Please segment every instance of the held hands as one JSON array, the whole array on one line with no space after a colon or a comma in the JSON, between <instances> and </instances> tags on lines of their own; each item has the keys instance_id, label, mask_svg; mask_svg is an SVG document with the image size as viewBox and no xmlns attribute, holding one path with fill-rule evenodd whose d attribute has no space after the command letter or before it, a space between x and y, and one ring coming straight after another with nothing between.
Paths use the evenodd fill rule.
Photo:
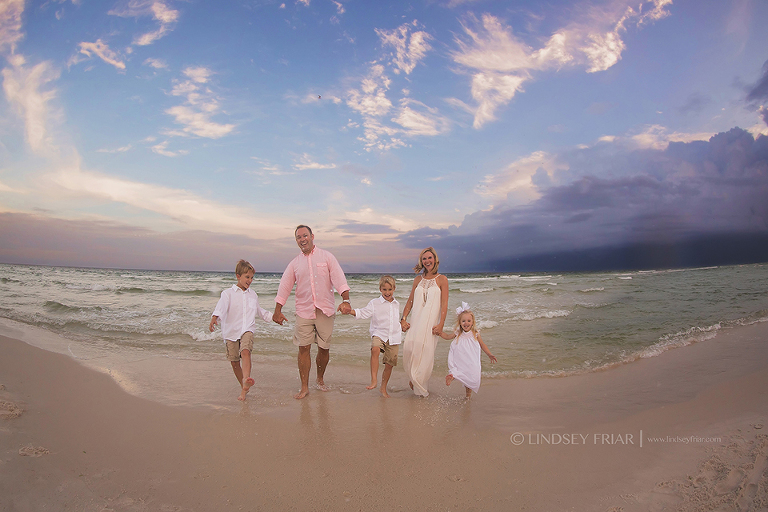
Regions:
<instances>
[{"instance_id":1,"label":"held hands","mask_svg":"<svg viewBox=\"0 0 768 512\"><path fill-rule=\"evenodd\" d=\"M353 315L354 317L354 313L352 308L349 302L342 302L337 309L337 311L341 312L342 314Z\"/></svg>"},{"instance_id":2,"label":"held hands","mask_svg":"<svg viewBox=\"0 0 768 512\"><path fill-rule=\"evenodd\" d=\"M438 324L432 328L432 333L433 335L442 336L443 332L443 324Z\"/></svg>"},{"instance_id":3,"label":"held hands","mask_svg":"<svg viewBox=\"0 0 768 512\"><path fill-rule=\"evenodd\" d=\"M285 322L287 322L287 318L279 311L275 311L272 317L272 321L278 324L279 325L284 325Z\"/></svg>"},{"instance_id":4,"label":"held hands","mask_svg":"<svg viewBox=\"0 0 768 512\"><path fill-rule=\"evenodd\" d=\"M404 332L408 331L410 327L410 324L404 319L403 318L400 322L401 330Z\"/></svg>"}]
</instances>

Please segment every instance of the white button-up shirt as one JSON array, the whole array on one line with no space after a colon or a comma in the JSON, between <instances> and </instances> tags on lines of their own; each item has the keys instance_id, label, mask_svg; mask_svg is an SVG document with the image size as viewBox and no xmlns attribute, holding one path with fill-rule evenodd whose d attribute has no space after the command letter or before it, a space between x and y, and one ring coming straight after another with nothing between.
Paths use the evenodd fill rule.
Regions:
<instances>
[{"instance_id":1,"label":"white button-up shirt","mask_svg":"<svg viewBox=\"0 0 768 512\"><path fill-rule=\"evenodd\" d=\"M401 343L402 335L401 325L399 320L400 310L399 302L394 298L391 303L382 296L372 300L363 308L359 309L355 309L355 318L360 319L364 319L371 318L370 329L371 337L377 336L384 341L389 341L389 345L397 345Z\"/></svg>"},{"instance_id":2,"label":"white button-up shirt","mask_svg":"<svg viewBox=\"0 0 768 512\"><path fill-rule=\"evenodd\" d=\"M223 339L233 341L239 340L245 332L254 332L255 326L255 319L257 315L269 323L272 319L272 313L260 307L257 294L252 289L242 290L236 284L223 291L212 315L219 317Z\"/></svg>"}]
</instances>

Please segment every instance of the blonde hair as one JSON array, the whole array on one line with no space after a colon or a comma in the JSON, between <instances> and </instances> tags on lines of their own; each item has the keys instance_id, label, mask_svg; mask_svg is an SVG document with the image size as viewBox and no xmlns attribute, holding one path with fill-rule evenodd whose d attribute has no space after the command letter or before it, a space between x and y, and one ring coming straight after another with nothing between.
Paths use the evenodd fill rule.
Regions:
<instances>
[{"instance_id":1,"label":"blonde hair","mask_svg":"<svg viewBox=\"0 0 768 512\"><path fill-rule=\"evenodd\" d=\"M458 314L455 326L455 331L457 336L463 332L464 332L461 326L461 319L462 315L469 314L472 318L472 326L470 331L476 339L478 333L476 319L474 313L470 310L465 310Z\"/></svg>"},{"instance_id":2,"label":"blonde hair","mask_svg":"<svg viewBox=\"0 0 768 512\"><path fill-rule=\"evenodd\" d=\"M379 290L386 283L390 284L394 290L396 287L396 283L394 278L390 275L384 275L380 278L379 285Z\"/></svg>"},{"instance_id":3,"label":"blonde hair","mask_svg":"<svg viewBox=\"0 0 768 512\"><path fill-rule=\"evenodd\" d=\"M240 259L236 266L235 272L238 276L246 274L249 271L255 273L255 269L253 267L247 260Z\"/></svg>"},{"instance_id":4,"label":"blonde hair","mask_svg":"<svg viewBox=\"0 0 768 512\"><path fill-rule=\"evenodd\" d=\"M422 250L418 258L417 264L414 268L414 272L417 273L422 272L426 275L426 270L423 266L422 262L422 258L425 253L429 251L433 254L435 260L434 273L437 274L439 266L439 259L435 250L433 247L429 247L423 250Z\"/></svg>"}]
</instances>

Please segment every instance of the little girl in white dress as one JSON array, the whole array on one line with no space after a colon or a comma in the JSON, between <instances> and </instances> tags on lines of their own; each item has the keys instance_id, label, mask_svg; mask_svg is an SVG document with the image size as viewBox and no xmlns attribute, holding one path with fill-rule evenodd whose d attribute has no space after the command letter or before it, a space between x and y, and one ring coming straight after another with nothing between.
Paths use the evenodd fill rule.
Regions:
<instances>
[{"instance_id":1,"label":"little girl in white dress","mask_svg":"<svg viewBox=\"0 0 768 512\"><path fill-rule=\"evenodd\" d=\"M446 340L453 340L450 347L448 358L449 373L446 377L446 384L448 387L455 378L465 385L467 400L471 397L471 391L478 392L481 379L481 350L489 357L492 363L498 362L496 358L488 349L476 328L476 323L474 314L467 303L462 302L462 306L457 309L457 324L453 334L443 332L439 335Z\"/></svg>"}]
</instances>

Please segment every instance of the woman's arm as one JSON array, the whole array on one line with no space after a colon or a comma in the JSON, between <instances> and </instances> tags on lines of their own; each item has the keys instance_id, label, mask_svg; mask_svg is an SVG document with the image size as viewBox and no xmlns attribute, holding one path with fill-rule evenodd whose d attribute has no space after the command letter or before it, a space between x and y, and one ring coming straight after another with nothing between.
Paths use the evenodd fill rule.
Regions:
<instances>
[{"instance_id":1,"label":"woman's arm","mask_svg":"<svg viewBox=\"0 0 768 512\"><path fill-rule=\"evenodd\" d=\"M437 279L437 283L440 287L441 291L441 303L440 318L437 325L433 327L432 331L433 335L439 335L443 330L447 312L449 288L447 277L440 275Z\"/></svg>"},{"instance_id":2,"label":"woman's arm","mask_svg":"<svg viewBox=\"0 0 768 512\"><path fill-rule=\"evenodd\" d=\"M405 320L412 309L414 300L415 290L422 277L418 275L414 280L411 292L409 297L404 307L402 315L400 320L401 328L403 332L407 331L410 327L410 324Z\"/></svg>"}]
</instances>

